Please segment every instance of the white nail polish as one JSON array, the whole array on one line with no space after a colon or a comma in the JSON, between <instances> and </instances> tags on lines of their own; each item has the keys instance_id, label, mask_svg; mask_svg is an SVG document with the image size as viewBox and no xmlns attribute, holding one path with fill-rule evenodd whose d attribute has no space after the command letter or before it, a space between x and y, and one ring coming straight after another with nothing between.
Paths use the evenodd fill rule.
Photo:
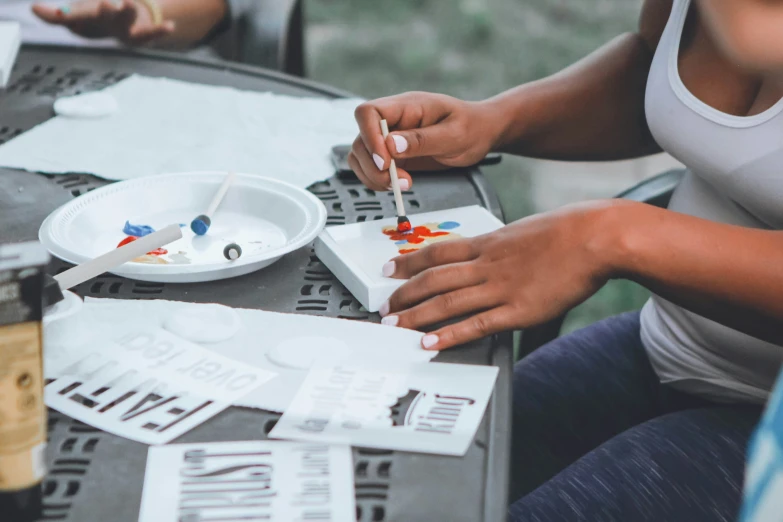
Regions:
<instances>
[{"instance_id":1,"label":"white nail polish","mask_svg":"<svg viewBox=\"0 0 783 522\"><path fill-rule=\"evenodd\" d=\"M438 336L433 334L427 334L429 335L425 335L422 339L422 344L425 349L428 349L437 344L439 340Z\"/></svg>"},{"instance_id":2,"label":"white nail polish","mask_svg":"<svg viewBox=\"0 0 783 522\"><path fill-rule=\"evenodd\" d=\"M410 184L408 179L402 178L398 180L400 189L403 191L407 191L410 187Z\"/></svg>"},{"instance_id":3,"label":"white nail polish","mask_svg":"<svg viewBox=\"0 0 783 522\"><path fill-rule=\"evenodd\" d=\"M384 162L383 158L377 154L373 154L372 157L376 165L379 170L383 170Z\"/></svg>"},{"instance_id":4,"label":"white nail polish","mask_svg":"<svg viewBox=\"0 0 783 522\"><path fill-rule=\"evenodd\" d=\"M396 265L394 261L390 261L383 265L382 270L382 275L385 277L390 277L394 274L395 270L395 265Z\"/></svg>"},{"instance_id":5,"label":"white nail polish","mask_svg":"<svg viewBox=\"0 0 783 522\"><path fill-rule=\"evenodd\" d=\"M387 316L389 314L390 308L390 304L388 300L383 303L379 309L379 314L383 317Z\"/></svg>"},{"instance_id":6,"label":"white nail polish","mask_svg":"<svg viewBox=\"0 0 783 522\"><path fill-rule=\"evenodd\" d=\"M381 322L383 325L392 326L396 326L399 322L399 316L395 315L391 315L383 318Z\"/></svg>"},{"instance_id":7,"label":"white nail polish","mask_svg":"<svg viewBox=\"0 0 783 522\"><path fill-rule=\"evenodd\" d=\"M398 153L402 153L406 151L408 147L408 143L406 139L402 136L398 135L392 135L393 140L395 144L396 149Z\"/></svg>"}]
</instances>

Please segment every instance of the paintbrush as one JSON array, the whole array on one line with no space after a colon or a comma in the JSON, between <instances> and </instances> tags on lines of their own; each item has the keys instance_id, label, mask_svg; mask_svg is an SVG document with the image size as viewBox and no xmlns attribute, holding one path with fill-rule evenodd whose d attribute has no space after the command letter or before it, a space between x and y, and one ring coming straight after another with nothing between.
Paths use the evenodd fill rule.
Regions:
<instances>
[{"instance_id":1,"label":"paintbrush","mask_svg":"<svg viewBox=\"0 0 783 522\"><path fill-rule=\"evenodd\" d=\"M398 179L395 160L391 158L389 170L391 179L392 188L395 200L397 215L397 228L398 232L409 232L412 230L412 226L409 220L406 216L404 205ZM380 123L383 136L385 140L389 133L387 121L383 118Z\"/></svg>"},{"instance_id":2,"label":"paintbrush","mask_svg":"<svg viewBox=\"0 0 783 522\"><path fill-rule=\"evenodd\" d=\"M134 259L168 244L182 237L181 227L175 223L155 232L147 235L95 258L74 267L53 277L59 284L61 290L66 290Z\"/></svg>"},{"instance_id":3,"label":"paintbrush","mask_svg":"<svg viewBox=\"0 0 783 522\"><path fill-rule=\"evenodd\" d=\"M206 213L198 216L191 222L190 228L195 234L201 236L206 234L211 225L211 218L214 213L222 201L235 177L234 172L228 173L226 177L213 198L208 208Z\"/></svg>"}]
</instances>

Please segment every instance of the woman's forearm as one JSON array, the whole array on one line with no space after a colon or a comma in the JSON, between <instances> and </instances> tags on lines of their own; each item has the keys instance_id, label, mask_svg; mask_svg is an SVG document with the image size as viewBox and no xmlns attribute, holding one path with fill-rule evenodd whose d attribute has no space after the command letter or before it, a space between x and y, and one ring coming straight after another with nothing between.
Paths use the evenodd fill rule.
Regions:
<instances>
[{"instance_id":1,"label":"woman's forearm","mask_svg":"<svg viewBox=\"0 0 783 522\"><path fill-rule=\"evenodd\" d=\"M170 47L189 47L201 41L221 22L225 19L228 9L226 0L157 0L162 12L164 20L172 20L175 24L174 32L158 42L161 46Z\"/></svg>"},{"instance_id":2,"label":"woman's forearm","mask_svg":"<svg viewBox=\"0 0 783 522\"><path fill-rule=\"evenodd\" d=\"M485 102L498 117L500 127L496 150L533 157L564 160L610 160L637 157L652 154L660 150L650 134L645 120L644 107L645 86L653 52L643 38L637 34L626 34L618 37L576 64L550 77L512 89Z\"/></svg>"},{"instance_id":3,"label":"woman's forearm","mask_svg":"<svg viewBox=\"0 0 783 522\"><path fill-rule=\"evenodd\" d=\"M766 341L783 345L783 232L747 228L717 223L635 202L617 201L606 209L607 219L599 226L602 240L596 241L613 275L634 280L664 298L697 314Z\"/></svg>"}]
</instances>

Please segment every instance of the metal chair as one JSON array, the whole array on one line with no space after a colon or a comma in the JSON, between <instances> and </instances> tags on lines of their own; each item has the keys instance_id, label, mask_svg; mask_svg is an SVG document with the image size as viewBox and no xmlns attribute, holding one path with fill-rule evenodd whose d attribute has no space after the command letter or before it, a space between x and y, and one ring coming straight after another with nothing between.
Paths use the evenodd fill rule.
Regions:
<instances>
[{"instance_id":1,"label":"metal chair","mask_svg":"<svg viewBox=\"0 0 783 522\"><path fill-rule=\"evenodd\" d=\"M615 197L646 203L657 207L666 208L674 190L685 174L685 169L675 169L663 173L643 181L619 194ZM522 330L518 354L520 358L541 346L553 340L559 336L566 314L555 319L523 331Z\"/></svg>"},{"instance_id":2,"label":"metal chair","mask_svg":"<svg viewBox=\"0 0 783 522\"><path fill-rule=\"evenodd\" d=\"M222 58L276 70L301 77L305 76L303 0L250 0L247 9L236 24L214 42L213 46Z\"/></svg>"}]
</instances>

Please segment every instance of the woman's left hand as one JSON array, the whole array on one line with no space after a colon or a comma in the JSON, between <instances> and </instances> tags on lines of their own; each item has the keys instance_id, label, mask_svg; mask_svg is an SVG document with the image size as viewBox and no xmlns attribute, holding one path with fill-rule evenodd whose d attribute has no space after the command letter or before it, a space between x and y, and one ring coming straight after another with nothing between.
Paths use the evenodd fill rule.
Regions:
<instances>
[{"instance_id":1,"label":"woman's left hand","mask_svg":"<svg viewBox=\"0 0 783 522\"><path fill-rule=\"evenodd\" d=\"M441 350L506 330L528 327L555 318L588 298L615 274L611 263L614 257L612 209L628 203L613 201L599 201L565 207L560 210L528 217L486 235L434 244L419 251L397 257L383 267L384 275L409 280L380 309L384 324L414 329L460 317L468 317L422 337L422 346L427 349Z\"/></svg>"}]
</instances>

